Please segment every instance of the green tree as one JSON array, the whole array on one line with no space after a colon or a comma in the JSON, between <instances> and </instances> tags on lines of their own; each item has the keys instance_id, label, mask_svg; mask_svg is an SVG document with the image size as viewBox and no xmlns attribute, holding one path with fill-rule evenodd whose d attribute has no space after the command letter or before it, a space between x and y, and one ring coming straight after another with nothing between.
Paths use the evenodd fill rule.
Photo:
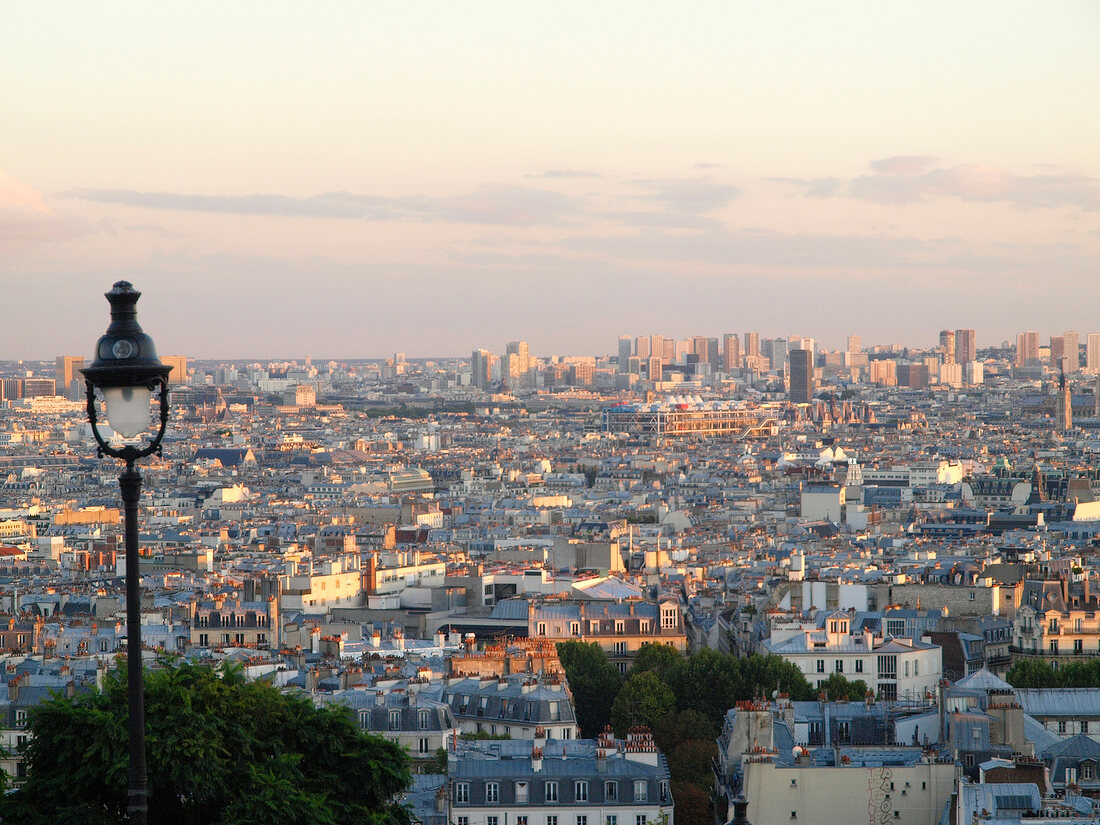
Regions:
<instances>
[{"instance_id":1,"label":"green tree","mask_svg":"<svg viewBox=\"0 0 1100 825\"><path fill-rule=\"evenodd\" d=\"M634 675L647 671L652 671L664 682L675 690L677 685L682 679L688 660L674 648L668 645L646 642L640 646L634 658L630 674Z\"/></svg>"},{"instance_id":2,"label":"green tree","mask_svg":"<svg viewBox=\"0 0 1100 825\"><path fill-rule=\"evenodd\" d=\"M824 690L827 694L829 700L834 701L846 699L853 701L863 701L866 697L868 687L863 680L848 681L842 674L833 672L818 691Z\"/></svg>"},{"instance_id":3,"label":"green tree","mask_svg":"<svg viewBox=\"0 0 1100 825\"><path fill-rule=\"evenodd\" d=\"M410 782L407 756L396 744L359 732L348 709L337 707L316 708L308 699L286 694L264 681L247 682L238 668L217 669L183 662L146 673L145 693L149 802L149 822L187 825L265 823L409 825L407 809L392 801ZM108 675L103 691L49 699L32 710L27 724L34 735L23 752L28 776L20 788L0 799L0 818L3 822L100 825L124 821L127 793L127 685L125 668Z\"/></svg>"},{"instance_id":4,"label":"green tree","mask_svg":"<svg viewBox=\"0 0 1100 825\"><path fill-rule=\"evenodd\" d=\"M611 708L611 723L616 735L621 738L626 735L630 727L637 725L651 726L658 720L674 712L676 707L676 695L654 672L646 671L626 679Z\"/></svg>"},{"instance_id":5,"label":"green tree","mask_svg":"<svg viewBox=\"0 0 1100 825\"><path fill-rule=\"evenodd\" d=\"M700 740L713 741L717 735L715 726L699 711L690 709L667 715L655 722L651 729L656 743L662 751L669 752L679 744L691 740Z\"/></svg>"},{"instance_id":6,"label":"green tree","mask_svg":"<svg viewBox=\"0 0 1100 825\"><path fill-rule=\"evenodd\" d=\"M708 790L713 788L714 776L712 765L718 750L716 741L712 740L693 739L678 744L668 752L671 780L690 783Z\"/></svg>"},{"instance_id":7,"label":"green tree","mask_svg":"<svg viewBox=\"0 0 1100 825\"><path fill-rule=\"evenodd\" d=\"M1022 688L1045 688L1061 686L1057 673L1046 662L1036 659L1018 659L1013 664L1006 675L1006 680L1015 687Z\"/></svg>"},{"instance_id":8,"label":"green tree","mask_svg":"<svg viewBox=\"0 0 1100 825\"><path fill-rule=\"evenodd\" d=\"M612 705L622 685L622 679L617 669L609 660L599 644L572 641L557 643L557 652L573 694L578 723L584 738L596 738L610 722Z\"/></svg>"},{"instance_id":9,"label":"green tree","mask_svg":"<svg viewBox=\"0 0 1100 825\"><path fill-rule=\"evenodd\" d=\"M671 786L675 807L675 820L678 825L713 825L714 820L711 810L711 800L709 794L702 788L691 783L672 781Z\"/></svg>"}]
</instances>

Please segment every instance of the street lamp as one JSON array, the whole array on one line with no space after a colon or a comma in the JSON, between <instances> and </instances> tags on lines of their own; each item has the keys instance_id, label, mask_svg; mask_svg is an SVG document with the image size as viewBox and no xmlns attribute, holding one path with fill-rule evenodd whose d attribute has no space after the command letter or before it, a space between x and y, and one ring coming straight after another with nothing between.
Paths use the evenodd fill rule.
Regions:
<instances>
[{"instance_id":1,"label":"street lamp","mask_svg":"<svg viewBox=\"0 0 1100 825\"><path fill-rule=\"evenodd\" d=\"M86 382L87 412L100 455L107 455L125 461L125 468L119 478L124 510L124 534L126 558L126 586L129 734L128 821L136 825L145 825L147 817L147 775L145 753L144 706L137 509L141 491L141 476L135 465L138 460L155 453L159 455L169 412L167 381L170 368L162 364L156 354L152 339L143 332L136 319L136 303L141 294L128 282L119 280L105 296L111 305L111 324L97 343L93 363L82 371ZM148 429L153 392L159 390L159 427L155 435L142 446L129 443L113 446L104 439L97 424L96 389L103 395L107 422L114 433L127 440L133 440Z\"/></svg>"}]
</instances>

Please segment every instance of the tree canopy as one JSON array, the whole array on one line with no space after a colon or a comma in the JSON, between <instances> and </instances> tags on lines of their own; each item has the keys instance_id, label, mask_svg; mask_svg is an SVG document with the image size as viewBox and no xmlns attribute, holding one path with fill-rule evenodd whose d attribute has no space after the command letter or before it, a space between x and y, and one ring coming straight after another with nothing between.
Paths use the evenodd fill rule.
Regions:
<instances>
[{"instance_id":1,"label":"tree canopy","mask_svg":"<svg viewBox=\"0 0 1100 825\"><path fill-rule=\"evenodd\" d=\"M652 672L644 671L627 679L614 701L611 711L611 723L616 736L624 739L630 727L642 725L652 728L658 720L675 713L676 707L676 697L672 690Z\"/></svg>"},{"instance_id":2,"label":"tree canopy","mask_svg":"<svg viewBox=\"0 0 1100 825\"><path fill-rule=\"evenodd\" d=\"M596 738L610 722L612 705L622 683L622 678L598 643L587 643L571 641L557 644L557 651L574 697L577 719L582 735L587 738Z\"/></svg>"},{"instance_id":3,"label":"tree canopy","mask_svg":"<svg viewBox=\"0 0 1100 825\"><path fill-rule=\"evenodd\" d=\"M1046 662L1038 659L1021 658L1015 661L1006 676L1006 681L1018 688L1071 688L1100 687L1100 659L1093 658L1065 663L1056 669Z\"/></svg>"},{"instance_id":4,"label":"tree canopy","mask_svg":"<svg viewBox=\"0 0 1100 825\"><path fill-rule=\"evenodd\" d=\"M246 681L240 670L179 663L148 671L145 682L146 728L150 822L191 825L253 823L409 825L408 811L393 800L410 782L408 758L398 745L359 731L350 712L340 707L315 707L308 699L284 693L264 681ZM26 782L0 801L0 818L5 822L98 825L124 820L128 782L126 673L124 668L109 674L102 691L55 697L32 709L27 723L34 736L25 747Z\"/></svg>"}]
</instances>

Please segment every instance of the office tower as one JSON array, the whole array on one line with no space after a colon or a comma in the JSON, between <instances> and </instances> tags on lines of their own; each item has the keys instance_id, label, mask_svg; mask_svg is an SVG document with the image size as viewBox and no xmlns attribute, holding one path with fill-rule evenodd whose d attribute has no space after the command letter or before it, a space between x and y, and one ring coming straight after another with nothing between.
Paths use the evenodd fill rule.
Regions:
<instances>
[{"instance_id":1,"label":"office tower","mask_svg":"<svg viewBox=\"0 0 1100 825\"><path fill-rule=\"evenodd\" d=\"M666 363L670 363L676 356L676 347L677 343L676 339L666 338L663 339L662 354L662 360Z\"/></svg>"},{"instance_id":2,"label":"office tower","mask_svg":"<svg viewBox=\"0 0 1100 825\"><path fill-rule=\"evenodd\" d=\"M471 383L476 389L486 390L490 388L492 381L492 370L494 355L486 349L478 349L473 351L471 358Z\"/></svg>"},{"instance_id":3,"label":"office tower","mask_svg":"<svg viewBox=\"0 0 1100 825\"><path fill-rule=\"evenodd\" d=\"M723 338L723 368L725 373L730 373L734 370L739 369L741 365L741 359L740 342L738 336L733 333L727 333Z\"/></svg>"},{"instance_id":4,"label":"office tower","mask_svg":"<svg viewBox=\"0 0 1100 825\"><path fill-rule=\"evenodd\" d=\"M789 352L789 364L790 380L789 399L792 404L811 403L814 387L813 356L811 351L807 349L794 349Z\"/></svg>"},{"instance_id":5,"label":"office tower","mask_svg":"<svg viewBox=\"0 0 1100 825\"><path fill-rule=\"evenodd\" d=\"M1086 369L1089 374L1100 374L1100 333L1089 333L1086 340Z\"/></svg>"},{"instance_id":6,"label":"office tower","mask_svg":"<svg viewBox=\"0 0 1100 825\"><path fill-rule=\"evenodd\" d=\"M662 381L662 359L656 356L652 356L646 360L648 364L647 371L647 376L650 381L654 382L658 382Z\"/></svg>"},{"instance_id":7,"label":"office tower","mask_svg":"<svg viewBox=\"0 0 1100 825\"><path fill-rule=\"evenodd\" d=\"M699 361L707 360L708 344L708 340L706 336L693 336L690 340L690 347L689 352L699 356Z\"/></svg>"},{"instance_id":8,"label":"office tower","mask_svg":"<svg viewBox=\"0 0 1100 825\"><path fill-rule=\"evenodd\" d=\"M815 350L815 342L813 338L803 336L793 335L788 338L789 345L789 349L802 349L807 350L814 354Z\"/></svg>"},{"instance_id":9,"label":"office tower","mask_svg":"<svg viewBox=\"0 0 1100 825\"><path fill-rule=\"evenodd\" d=\"M883 386L897 386L898 380L897 362L891 359L869 361L869 379L871 383ZM927 382L927 372L925 372L925 382Z\"/></svg>"},{"instance_id":10,"label":"office tower","mask_svg":"<svg viewBox=\"0 0 1100 825\"><path fill-rule=\"evenodd\" d=\"M623 373L628 372L629 363L632 353L632 337L623 335L618 338L618 372Z\"/></svg>"},{"instance_id":11,"label":"office tower","mask_svg":"<svg viewBox=\"0 0 1100 825\"><path fill-rule=\"evenodd\" d=\"M650 357L654 357L663 359L665 355L664 338L662 335L656 334L650 335Z\"/></svg>"},{"instance_id":12,"label":"office tower","mask_svg":"<svg viewBox=\"0 0 1100 825\"><path fill-rule=\"evenodd\" d=\"M84 365L84 359L80 356L59 356L56 360L56 373L55 378L57 391L71 399L77 400L82 397L81 389L82 381L82 376L80 372Z\"/></svg>"},{"instance_id":13,"label":"office tower","mask_svg":"<svg viewBox=\"0 0 1100 825\"><path fill-rule=\"evenodd\" d=\"M1080 368L1080 337L1078 331L1067 331L1063 333L1065 358L1066 357L1069 365L1068 372L1072 373L1077 372Z\"/></svg>"},{"instance_id":14,"label":"office tower","mask_svg":"<svg viewBox=\"0 0 1100 825\"><path fill-rule=\"evenodd\" d=\"M528 376L530 365L529 349L527 341L514 341L507 344L505 359L502 363L502 381L512 389L526 387L528 383Z\"/></svg>"},{"instance_id":15,"label":"office tower","mask_svg":"<svg viewBox=\"0 0 1100 825\"><path fill-rule=\"evenodd\" d=\"M651 353L651 343L650 339L647 335L646 337L637 337L635 340L635 355L641 359L647 359Z\"/></svg>"},{"instance_id":16,"label":"office tower","mask_svg":"<svg viewBox=\"0 0 1100 825\"><path fill-rule=\"evenodd\" d=\"M0 382L0 387L2 387L2 395L0 395L4 400L9 400L20 399L24 397L23 386L23 379L15 378L10 379L3 379Z\"/></svg>"},{"instance_id":17,"label":"office tower","mask_svg":"<svg viewBox=\"0 0 1100 825\"><path fill-rule=\"evenodd\" d=\"M976 386L984 383L984 366L983 362L977 360L968 362L964 366L964 382L970 386Z\"/></svg>"},{"instance_id":18,"label":"office tower","mask_svg":"<svg viewBox=\"0 0 1100 825\"><path fill-rule=\"evenodd\" d=\"M1015 365L1019 367L1032 366L1038 364L1039 354L1038 331L1027 331L1017 335L1017 345Z\"/></svg>"},{"instance_id":19,"label":"office tower","mask_svg":"<svg viewBox=\"0 0 1100 825\"><path fill-rule=\"evenodd\" d=\"M1050 351L1050 362L1053 369L1061 371L1067 371L1065 358L1064 337L1051 335L1049 347Z\"/></svg>"},{"instance_id":20,"label":"office tower","mask_svg":"<svg viewBox=\"0 0 1100 825\"><path fill-rule=\"evenodd\" d=\"M23 397L30 398L45 396L54 396L56 393L56 383L54 379L38 378L27 378L23 380Z\"/></svg>"},{"instance_id":21,"label":"office tower","mask_svg":"<svg viewBox=\"0 0 1100 825\"><path fill-rule=\"evenodd\" d=\"M788 354L790 350L789 343L786 339L778 338L771 340L770 347L770 356L772 369L778 372L783 370L787 366Z\"/></svg>"},{"instance_id":22,"label":"office tower","mask_svg":"<svg viewBox=\"0 0 1100 825\"><path fill-rule=\"evenodd\" d=\"M756 358L761 355L760 340L759 332L748 332L744 334L744 356Z\"/></svg>"},{"instance_id":23,"label":"office tower","mask_svg":"<svg viewBox=\"0 0 1100 825\"><path fill-rule=\"evenodd\" d=\"M1063 371L1060 376L1059 392L1057 406L1057 415L1056 426L1063 432L1072 429L1072 398L1070 388Z\"/></svg>"},{"instance_id":24,"label":"office tower","mask_svg":"<svg viewBox=\"0 0 1100 825\"><path fill-rule=\"evenodd\" d=\"M959 329L954 331L955 339L954 349L955 353L955 361L960 364L965 364L976 360L976 331L973 329Z\"/></svg>"},{"instance_id":25,"label":"office tower","mask_svg":"<svg viewBox=\"0 0 1100 825\"><path fill-rule=\"evenodd\" d=\"M720 343L718 338L708 338L707 343L707 352L706 359L711 368L711 372L717 372L721 371L723 366L720 348Z\"/></svg>"},{"instance_id":26,"label":"office tower","mask_svg":"<svg viewBox=\"0 0 1100 825\"><path fill-rule=\"evenodd\" d=\"M174 386L187 383L189 375L188 372L188 357L181 355L169 355L160 357L161 362L165 365L170 367L168 382L169 386Z\"/></svg>"},{"instance_id":27,"label":"office tower","mask_svg":"<svg viewBox=\"0 0 1100 825\"><path fill-rule=\"evenodd\" d=\"M847 338L847 346L846 351L849 353L857 353L862 351L861 340L861 335L849 335Z\"/></svg>"},{"instance_id":28,"label":"office tower","mask_svg":"<svg viewBox=\"0 0 1100 825\"><path fill-rule=\"evenodd\" d=\"M940 367L939 382L954 388L958 388L962 386L963 380L963 369L961 365L953 361L942 364Z\"/></svg>"},{"instance_id":29,"label":"office tower","mask_svg":"<svg viewBox=\"0 0 1100 825\"><path fill-rule=\"evenodd\" d=\"M939 334L939 347L943 355L943 359L944 363L954 363L956 354L956 336L954 330L941 330Z\"/></svg>"},{"instance_id":30,"label":"office tower","mask_svg":"<svg viewBox=\"0 0 1100 825\"><path fill-rule=\"evenodd\" d=\"M912 389L926 389L929 385L927 365L920 363L908 363L896 367L896 377L897 385L911 388ZM888 363L879 361L873 363Z\"/></svg>"}]
</instances>

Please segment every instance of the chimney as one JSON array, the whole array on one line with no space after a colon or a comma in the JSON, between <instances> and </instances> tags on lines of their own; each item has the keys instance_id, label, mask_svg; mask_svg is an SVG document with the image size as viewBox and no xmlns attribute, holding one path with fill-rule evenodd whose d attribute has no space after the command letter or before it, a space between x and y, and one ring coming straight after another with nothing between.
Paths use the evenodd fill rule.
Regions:
<instances>
[{"instance_id":1,"label":"chimney","mask_svg":"<svg viewBox=\"0 0 1100 825\"><path fill-rule=\"evenodd\" d=\"M542 747L538 746L532 747L531 762L531 766L532 772L536 773L541 772L542 768L543 754Z\"/></svg>"},{"instance_id":2,"label":"chimney","mask_svg":"<svg viewBox=\"0 0 1100 825\"><path fill-rule=\"evenodd\" d=\"M733 802L733 816L730 825L751 825L747 819L747 811L748 803L743 795L738 795Z\"/></svg>"},{"instance_id":3,"label":"chimney","mask_svg":"<svg viewBox=\"0 0 1100 825\"><path fill-rule=\"evenodd\" d=\"M8 683L8 689L9 701L13 702L17 701L19 693L19 685L21 680L21 676L14 676Z\"/></svg>"}]
</instances>

